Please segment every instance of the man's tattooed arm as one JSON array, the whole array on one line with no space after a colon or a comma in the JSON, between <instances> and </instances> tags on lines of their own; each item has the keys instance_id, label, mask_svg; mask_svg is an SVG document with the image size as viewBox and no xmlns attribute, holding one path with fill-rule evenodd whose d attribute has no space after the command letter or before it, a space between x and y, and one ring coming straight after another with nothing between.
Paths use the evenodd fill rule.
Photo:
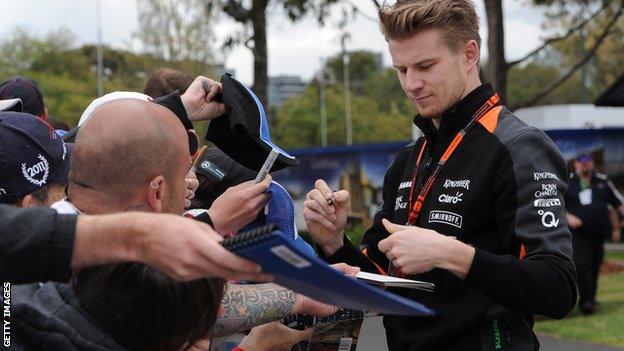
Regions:
<instances>
[{"instance_id":1,"label":"man's tattooed arm","mask_svg":"<svg viewBox=\"0 0 624 351\"><path fill-rule=\"evenodd\" d=\"M232 334L250 329L255 326L281 319L293 313L297 297L293 291L272 283L247 285L235 284L228 283L221 304L217 320L209 337L218 337Z\"/></svg>"}]
</instances>

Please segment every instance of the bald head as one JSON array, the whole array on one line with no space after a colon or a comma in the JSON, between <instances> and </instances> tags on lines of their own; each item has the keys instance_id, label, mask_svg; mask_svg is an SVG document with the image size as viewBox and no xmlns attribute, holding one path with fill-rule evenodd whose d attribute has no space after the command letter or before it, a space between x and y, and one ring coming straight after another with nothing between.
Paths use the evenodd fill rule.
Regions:
<instances>
[{"instance_id":1,"label":"bald head","mask_svg":"<svg viewBox=\"0 0 624 351\"><path fill-rule=\"evenodd\" d=\"M95 190L113 199L122 200L130 196L156 176L161 175L170 180L179 172L179 168L187 167L190 161L186 132L177 117L167 108L154 103L133 99L120 99L102 105L94 111L88 121L82 126L78 134L71 159L70 190L73 184L81 188ZM69 191L73 201L76 196Z\"/></svg>"}]
</instances>

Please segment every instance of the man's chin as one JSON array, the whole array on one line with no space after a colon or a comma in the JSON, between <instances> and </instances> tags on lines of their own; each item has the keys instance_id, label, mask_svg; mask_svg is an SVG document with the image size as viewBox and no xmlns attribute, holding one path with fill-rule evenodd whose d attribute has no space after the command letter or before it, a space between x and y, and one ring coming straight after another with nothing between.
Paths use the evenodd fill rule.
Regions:
<instances>
[{"instance_id":1,"label":"man's chin","mask_svg":"<svg viewBox=\"0 0 624 351\"><path fill-rule=\"evenodd\" d=\"M419 115L423 118L429 119L433 119L439 117L440 113L440 112L434 109L430 108L426 108L420 109L419 107Z\"/></svg>"}]
</instances>

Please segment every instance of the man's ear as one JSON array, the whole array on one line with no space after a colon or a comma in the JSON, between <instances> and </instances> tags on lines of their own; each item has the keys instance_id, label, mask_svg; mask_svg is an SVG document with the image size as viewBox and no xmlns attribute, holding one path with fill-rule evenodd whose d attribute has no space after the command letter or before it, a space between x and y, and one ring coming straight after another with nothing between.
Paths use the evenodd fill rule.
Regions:
<instances>
[{"instance_id":1,"label":"man's ear","mask_svg":"<svg viewBox=\"0 0 624 351\"><path fill-rule=\"evenodd\" d=\"M147 202L154 212L158 213L162 212L163 204L164 191L165 183L163 175L158 175L150 180L147 186L146 193L147 191L146 200Z\"/></svg>"},{"instance_id":2,"label":"man's ear","mask_svg":"<svg viewBox=\"0 0 624 351\"><path fill-rule=\"evenodd\" d=\"M479 47L475 39L471 39L465 44L464 53L466 67L467 71L468 71L474 67L478 69L479 62L480 58L480 52Z\"/></svg>"},{"instance_id":3,"label":"man's ear","mask_svg":"<svg viewBox=\"0 0 624 351\"><path fill-rule=\"evenodd\" d=\"M23 197L19 200L18 201L17 206L23 208L34 207L43 205L34 197L32 195L28 194Z\"/></svg>"}]
</instances>

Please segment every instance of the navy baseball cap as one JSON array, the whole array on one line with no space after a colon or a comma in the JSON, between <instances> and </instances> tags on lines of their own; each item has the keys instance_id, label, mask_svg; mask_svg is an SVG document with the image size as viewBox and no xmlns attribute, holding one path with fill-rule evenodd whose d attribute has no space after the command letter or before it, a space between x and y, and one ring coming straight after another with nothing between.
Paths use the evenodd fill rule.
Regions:
<instances>
[{"instance_id":1,"label":"navy baseball cap","mask_svg":"<svg viewBox=\"0 0 624 351\"><path fill-rule=\"evenodd\" d=\"M43 119L47 119L43 96L37 83L29 78L16 76L8 79L1 84L0 85L0 99L20 98L23 106L23 112L30 113Z\"/></svg>"},{"instance_id":2,"label":"navy baseball cap","mask_svg":"<svg viewBox=\"0 0 624 351\"><path fill-rule=\"evenodd\" d=\"M212 142L225 153L239 163L252 170L259 171L273 148L280 152L271 170L276 171L292 165L298 165L299 161L271 141L268 123L263 105L255 94L251 90L227 74L221 77L223 101L226 109L225 115L212 120L205 138Z\"/></svg>"},{"instance_id":3,"label":"navy baseball cap","mask_svg":"<svg viewBox=\"0 0 624 351\"><path fill-rule=\"evenodd\" d=\"M55 183L68 184L69 160L71 152L71 146L63 142L51 126L41 119L31 114L16 112L0 112L0 203L13 204L23 197L49 184Z\"/></svg>"},{"instance_id":4,"label":"navy baseball cap","mask_svg":"<svg viewBox=\"0 0 624 351\"><path fill-rule=\"evenodd\" d=\"M591 154L584 153L577 156L576 160L579 162L588 162L593 160Z\"/></svg>"}]
</instances>

